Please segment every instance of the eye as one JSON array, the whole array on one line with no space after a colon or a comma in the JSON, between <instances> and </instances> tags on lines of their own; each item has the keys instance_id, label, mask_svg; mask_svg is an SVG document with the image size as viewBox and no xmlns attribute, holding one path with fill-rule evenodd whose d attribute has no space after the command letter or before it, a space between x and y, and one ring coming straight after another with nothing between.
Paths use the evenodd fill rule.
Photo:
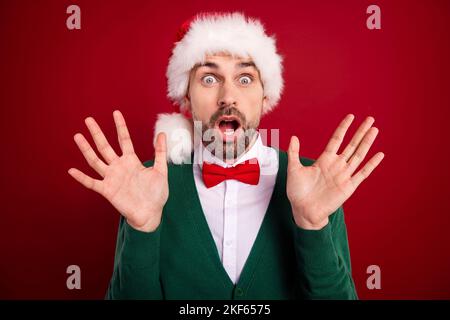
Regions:
<instances>
[{"instance_id":1,"label":"eye","mask_svg":"<svg viewBox=\"0 0 450 320\"><path fill-rule=\"evenodd\" d=\"M205 84L210 85L215 84L213 83L217 82L216 78L215 77L211 75L207 75L202 78L202 80Z\"/></svg>"},{"instance_id":2,"label":"eye","mask_svg":"<svg viewBox=\"0 0 450 320\"><path fill-rule=\"evenodd\" d=\"M251 83L252 82L252 78L248 76L242 76L241 78L240 76L239 82L243 85L247 85Z\"/></svg>"}]
</instances>

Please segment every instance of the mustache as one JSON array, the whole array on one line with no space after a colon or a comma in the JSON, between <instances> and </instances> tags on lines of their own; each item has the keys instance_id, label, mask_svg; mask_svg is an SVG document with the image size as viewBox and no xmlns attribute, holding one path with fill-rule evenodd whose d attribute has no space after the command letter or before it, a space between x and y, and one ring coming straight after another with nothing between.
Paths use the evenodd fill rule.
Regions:
<instances>
[{"instance_id":1,"label":"mustache","mask_svg":"<svg viewBox=\"0 0 450 320\"><path fill-rule=\"evenodd\" d=\"M237 108L233 107L225 107L227 108L220 109L213 114L210 119L209 123L209 127L212 128L220 117L225 116L236 116L240 121L242 127L245 128L246 120L246 118L244 114L240 112Z\"/></svg>"}]
</instances>

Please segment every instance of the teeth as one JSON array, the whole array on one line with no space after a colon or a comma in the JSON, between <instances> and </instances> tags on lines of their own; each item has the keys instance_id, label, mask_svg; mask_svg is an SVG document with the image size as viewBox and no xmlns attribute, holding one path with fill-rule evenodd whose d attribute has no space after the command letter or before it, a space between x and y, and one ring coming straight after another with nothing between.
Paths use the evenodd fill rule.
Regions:
<instances>
[{"instance_id":1,"label":"teeth","mask_svg":"<svg viewBox=\"0 0 450 320\"><path fill-rule=\"evenodd\" d=\"M234 130L232 129L229 129L225 130L224 134L228 136L230 136L234 134Z\"/></svg>"}]
</instances>

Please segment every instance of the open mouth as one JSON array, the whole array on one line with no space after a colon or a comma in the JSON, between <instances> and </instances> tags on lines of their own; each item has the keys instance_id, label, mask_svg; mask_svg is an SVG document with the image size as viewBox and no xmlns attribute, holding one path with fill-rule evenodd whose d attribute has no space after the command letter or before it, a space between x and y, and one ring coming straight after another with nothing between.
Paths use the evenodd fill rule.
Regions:
<instances>
[{"instance_id":1,"label":"open mouth","mask_svg":"<svg viewBox=\"0 0 450 320\"><path fill-rule=\"evenodd\" d=\"M222 141L227 141L234 140L234 138L239 130L240 128L242 131L241 124L239 118L238 118L234 116L221 116L216 123L216 127L220 132L222 136Z\"/></svg>"}]
</instances>

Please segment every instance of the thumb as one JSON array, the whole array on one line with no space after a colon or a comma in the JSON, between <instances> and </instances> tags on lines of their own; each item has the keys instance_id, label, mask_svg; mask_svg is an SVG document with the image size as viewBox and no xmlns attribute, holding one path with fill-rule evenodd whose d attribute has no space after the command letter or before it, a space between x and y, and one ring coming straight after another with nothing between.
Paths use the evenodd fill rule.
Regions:
<instances>
[{"instance_id":1,"label":"thumb","mask_svg":"<svg viewBox=\"0 0 450 320\"><path fill-rule=\"evenodd\" d=\"M166 137L165 133L161 132L157 134L157 136L155 144L155 158L154 165L153 167L162 173L165 174L167 173L167 154Z\"/></svg>"},{"instance_id":2,"label":"thumb","mask_svg":"<svg viewBox=\"0 0 450 320\"><path fill-rule=\"evenodd\" d=\"M292 136L290 142L288 150L288 166L302 166L300 162L299 156L300 144L299 140L296 136Z\"/></svg>"}]
</instances>

